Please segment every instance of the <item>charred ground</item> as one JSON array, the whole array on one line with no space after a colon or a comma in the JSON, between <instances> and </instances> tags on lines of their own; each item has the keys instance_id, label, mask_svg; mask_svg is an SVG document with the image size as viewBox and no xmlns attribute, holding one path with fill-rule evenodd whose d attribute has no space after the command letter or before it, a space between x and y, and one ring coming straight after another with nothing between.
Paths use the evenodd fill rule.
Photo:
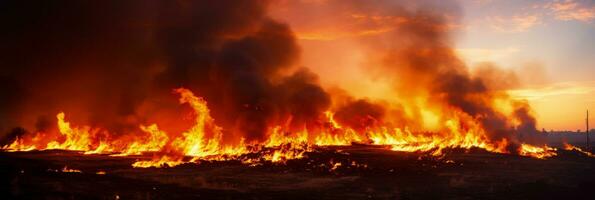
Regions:
<instances>
[{"instance_id":1,"label":"charred ground","mask_svg":"<svg viewBox=\"0 0 595 200\"><path fill-rule=\"evenodd\" d=\"M172 168L156 168L136 169L129 165L144 156L114 157L103 155L82 155L76 152L64 151L2 152L0 158L2 173L3 196L9 199L37 199L41 198L60 199L182 199L196 198L217 199L567 199L571 198L585 199L592 195L589 189L595 187L595 160L573 151L560 151L559 156L543 160L512 155L490 153L479 149L465 150L451 150L440 158L417 153L393 152L377 146L356 145L347 147L326 147L307 154L305 159L290 160L283 164L264 161L253 167L236 161L204 161L197 164L185 164ZM81 172L62 172L64 166Z\"/></svg>"}]
</instances>

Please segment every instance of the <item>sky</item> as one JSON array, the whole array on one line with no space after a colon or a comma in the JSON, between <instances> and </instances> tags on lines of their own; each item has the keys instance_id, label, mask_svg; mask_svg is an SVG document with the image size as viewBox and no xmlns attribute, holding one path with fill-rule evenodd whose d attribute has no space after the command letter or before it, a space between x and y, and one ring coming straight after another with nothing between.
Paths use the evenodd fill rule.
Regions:
<instances>
[{"instance_id":1,"label":"sky","mask_svg":"<svg viewBox=\"0 0 595 200\"><path fill-rule=\"evenodd\" d=\"M476 63L485 61L496 63L500 66L523 72L519 78L526 83L523 86L510 92L514 96L528 100L532 106L540 127L549 130L570 130L585 129L585 113L588 108L595 114L595 1L566 0L552 1L539 0L535 1L499 0L461 0L464 16L462 22L464 28L456 39L456 46L463 59L472 67Z\"/></svg>"},{"instance_id":2,"label":"sky","mask_svg":"<svg viewBox=\"0 0 595 200\"><path fill-rule=\"evenodd\" d=\"M528 100L538 121L538 129L555 130L570 130L585 129L585 113L588 108L595 114L595 1L591 0L454 0L452 1L430 1L448 20L452 19L448 27L452 33L452 47L471 72L478 66L491 65L516 74L519 83L507 92L515 98ZM390 23L397 19L391 17L390 12L377 11L377 15L361 15L348 8L324 7L326 0L302 0L300 1L283 1L272 8L272 16L288 23L297 35L298 41L302 49L301 64L320 75L322 84L331 89L335 84L353 95L372 99L377 98L387 99L387 93L391 93L391 87L383 81L369 75L366 60L366 50L362 42L381 35L393 28ZM423 1L412 1L408 4L424 4ZM347 17L341 17L346 9L350 12ZM372 2L385 2L388 8L391 2L378 0ZM357 8L364 13L366 8ZM428 10L433 11L431 5Z\"/></svg>"}]
</instances>

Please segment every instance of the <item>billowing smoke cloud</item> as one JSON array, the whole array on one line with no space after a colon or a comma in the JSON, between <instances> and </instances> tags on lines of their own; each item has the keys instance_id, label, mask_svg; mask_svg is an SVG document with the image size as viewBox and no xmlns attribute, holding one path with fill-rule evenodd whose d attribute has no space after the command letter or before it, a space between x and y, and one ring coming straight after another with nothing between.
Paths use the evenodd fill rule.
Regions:
<instances>
[{"instance_id":1,"label":"billowing smoke cloud","mask_svg":"<svg viewBox=\"0 0 595 200\"><path fill-rule=\"evenodd\" d=\"M319 85L317 75L307 69L296 66L300 56L300 49L289 26L268 16L269 0L174 1L155 0L142 2L124 1L58 1L29 3L20 1L1 2L0 17L4 31L0 35L0 66L0 86L2 90L0 98L0 131L6 133L19 125L33 131L48 129L55 125L48 123L57 112L64 111L77 123L103 127L115 132L124 133L139 129L137 124L158 123L167 131L181 131L179 116L180 107L171 93L172 88L186 87L206 99L216 123L224 128L225 135L239 134L249 140L262 140L267 129L274 125L284 125L297 129L319 126L320 116L333 105L330 95ZM420 121L419 99L423 99L425 106L445 112L457 111L479 121L491 139L517 141L520 130L528 137L535 132L535 123L526 104L520 103L514 106L513 116L520 124L511 124L507 116L496 110L492 104L495 97L506 96L491 84L500 76L472 75L454 53L450 36L452 28L457 26L460 10L455 1L324 0L320 1L282 1L287 8L305 12L313 8L323 11L303 15L311 19L302 21L325 25L325 21L340 27L347 27L350 36L362 36L360 40L369 55L368 70L370 74L390 81L402 104L397 108L410 107L408 117L403 110L393 111L367 100L355 100L335 107L337 120L359 130L386 122L401 126L402 122ZM12 135L25 132L16 128Z\"/></svg>"},{"instance_id":2,"label":"billowing smoke cloud","mask_svg":"<svg viewBox=\"0 0 595 200\"><path fill-rule=\"evenodd\" d=\"M384 67L379 71L393 73L398 77L394 82L397 90L411 92L416 95L403 95L403 98L425 96L430 100L429 104L442 104L446 107L453 107L479 121L492 141L499 141L503 139L510 141L518 141L518 131L524 131L527 136L535 132L535 120L527 113L527 104L514 104L515 116L520 121L519 130L510 122L507 116L495 109L493 100L500 96L506 96L500 90L504 88L490 88L486 80L494 79L505 74L493 69L489 75L472 76L461 60L456 56L451 44L448 28L454 26L452 21L447 21L443 13L436 13L432 11L418 10L414 12L408 12L398 6L396 9L382 8L400 12L407 20L402 21L394 31L388 32L378 53L380 65ZM505 80L511 80L506 76Z\"/></svg>"},{"instance_id":3,"label":"billowing smoke cloud","mask_svg":"<svg viewBox=\"0 0 595 200\"><path fill-rule=\"evenodd\" d=\"M270 18L266 13L268 1L236 0L230 1L105 1L92 3L84 1L39 2L35 3L13 1L2 3L1 18L4 30L1 34L2 74L0 78L2 93L0 105L2 122L0 129L4 133L16 126L23 126L29 129L46 129L53 124L43 123L62 110L75 117L74 121L107 128L116 132L127 132L137 129L138 124L157 121L167 124L180 123L177 116L168 114L168 110L179 109L171 90L177 87L187 87L207 99L217 123L226 128L226 132L237 132L250 139L261 139L268 125L291 119L292 126L306 126L330 106L330 98L318 84L316 76L304 69L288 75L299 56L299 48L289 27Z\"/></svg>"},{"instance_id":4,"label":"billowing smoke cloud","mask_svg":"<svg viewBox=\"0 0 595 200\"><path fill-rule=\"evenodd\" d=\"M519 81L514 72L501 69L491 64L485 64L478 67L475 73L471 73L466 65L457 56L453 47L452 35L460 25L461 10L456 1L393 1L383 0L361 1L328 0L324 1L285 1L278 7L287 8L299 8L310 11L306 15L284 10L283 14L288 16L289 21L295 21L297 25L296 30L307 39L336 40L351 38L358 41L367 53L368 61L362 65L373 78L389 81L403 106L408 107L410 114L402 118L409 118L410 126L415 126L415 122L423 121L423 109L433 110L448 118L458 114L452 112L462 113L480 123L492 141L506 140L516 144L519 140L536 141L535 119L530 115L530 109L526 103L518 102L512 104L512 114L507 114L497 109L494 103L496 99L511 99L502 91L519 86ZM366 116L373 119L378 113L377 109L362 109L364 105L370 108L374 107L359 101L358 112L354 113L355 106L341 107L337 113L353 113L352 115L339 118L345 120ZM517 148L512 144L510 151ZM518 122L514 123L510 119L514 119ZM316 22L309 24L310 20Z\"/></svg>"},{"instance_id":5,"label":"billowing smoke cloud","mask_svg":"<svg viewBox=\"0 0 595 200\"><path fill-rule=\"evenodd\" d=\"M352 101L345 105L338 108L335 116L336 120L342 124L344 124L354 128L356 130L362 132L368 127L376 127L382 125L382 121L386 112L384 107L380 105L369 102L370 101L359 99L361 100Z\"/></svg>"}]
</instances>

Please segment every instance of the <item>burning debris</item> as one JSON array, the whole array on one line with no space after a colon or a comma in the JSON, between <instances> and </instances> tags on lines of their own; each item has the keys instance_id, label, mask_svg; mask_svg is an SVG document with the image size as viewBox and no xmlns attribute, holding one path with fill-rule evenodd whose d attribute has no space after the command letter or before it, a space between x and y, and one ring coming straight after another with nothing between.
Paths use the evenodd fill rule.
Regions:
<instances>
[{"instance_id":1,"label":"burning debris","mask_svg":"<svg viewBox=\"0 0 595 200\"><path fill-rule=\"evenodd\" d=\"M521 150L520 154L526 156L531 156L537 158L542 159L550 157L557 155L556 150L556 148L553 148L546 146L542 148L537 148L533 146L523 144L521 147L522 150Z\"/></svg>"},{"instance_id":2,"label":"burning debris","mask_svg":"<svg viewBox=\"0 0 595 200\"><path fill-rule=\"evenodd\" d=\"M595 157L595 155L590 152L584 150L580 148L570 144L566 143L564 143L564 149L570 151L576 151L581 153L589 157Z\"/></svg>"},{"instance_id":3,"label":"burning debris","mask_svg":"<svg viewBox=\"0 0 595 200\"><path fill-rule=\"evenodd\" d=\"M63 168L59 170L57 169L49 169L46 171L50 172L54 172L71 173L82 173L82 171L81 170L68 168L69 167L65 166Z\"/></svg>"}]
</instances>

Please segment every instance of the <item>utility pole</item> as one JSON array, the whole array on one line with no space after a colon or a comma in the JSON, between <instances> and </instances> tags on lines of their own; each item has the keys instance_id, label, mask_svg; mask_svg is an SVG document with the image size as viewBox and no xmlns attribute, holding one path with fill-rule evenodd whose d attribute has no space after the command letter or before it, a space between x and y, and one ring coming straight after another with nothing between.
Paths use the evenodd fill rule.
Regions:
<instances>
[{"instance_id":1,"label":"utility pole","mask_svg":"<svg viewBox=\"0 0 595 200\"><path fill-rule=\"evenodd\" d=\"M590 133L589 126L589 113L587 109L586 122L586 135L587 145L587 149L590 150L590 146L589 131Z\"/></svg>"}]
</instances>

